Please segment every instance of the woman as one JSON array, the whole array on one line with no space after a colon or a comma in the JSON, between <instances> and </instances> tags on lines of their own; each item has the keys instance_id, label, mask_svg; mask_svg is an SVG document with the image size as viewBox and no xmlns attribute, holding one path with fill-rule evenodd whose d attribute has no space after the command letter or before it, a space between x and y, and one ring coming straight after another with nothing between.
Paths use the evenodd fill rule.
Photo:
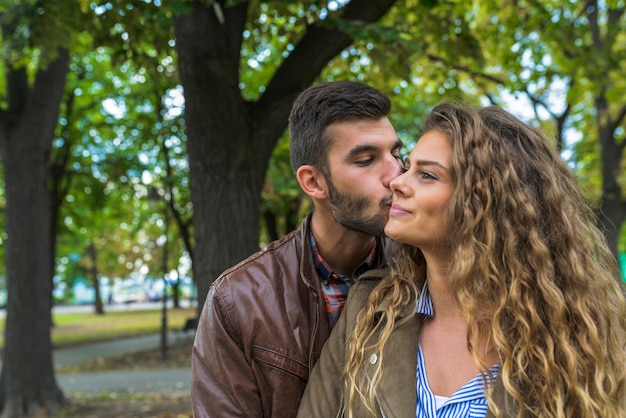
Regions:
<instances>
[{"instance_id":1,"label":"woman","mask_svg":"<svg viewBox=\"0 0 626 418\"><path fill-rule=\"evenodd\" d=\"M498 108L475 109L452 104L441 104L429 114L424 133L409 156L405 172L391 183L393 201L385 234L401 243L382 281L370 273L351 289L345 309L311 376L297 416L301 417L366 416L401 417L626 417L626 303L616 263L573 176L546 135Z\"/></svg>"}]
</instances>

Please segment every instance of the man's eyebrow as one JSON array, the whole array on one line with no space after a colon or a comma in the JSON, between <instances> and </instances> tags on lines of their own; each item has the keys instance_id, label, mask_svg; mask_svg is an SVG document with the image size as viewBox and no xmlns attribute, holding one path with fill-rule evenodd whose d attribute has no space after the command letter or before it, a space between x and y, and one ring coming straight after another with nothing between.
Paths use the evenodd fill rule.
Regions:
<instances>
[{"instance_id":1,"label":"man's eyebrow","mask_svg":"<svg viewBox=\"0 0 626 418\"><path fill-rule=\"evenodd\" d=\"M358 155L365 152L372 151L376 151L380 149L380 147L368 144L362 144L364 145L359 145L351 149L348 153L349 156L353 156Z\"/></svg>"},{"instance_id":2,"label":"man's eyebrow","mask_svg":"<svg viewBox=\"0 0 626 418\"><path fill-rule=\"evenodd\" d=\"M364 152L377 151L382 148L379 146L368 144L362 144L364 145L359 145L353 148L349 151L348 155L351 156L357 155ZM394 151L398 150L404 145L398 138L391 149Z\"/></svg>"}]
</instances>

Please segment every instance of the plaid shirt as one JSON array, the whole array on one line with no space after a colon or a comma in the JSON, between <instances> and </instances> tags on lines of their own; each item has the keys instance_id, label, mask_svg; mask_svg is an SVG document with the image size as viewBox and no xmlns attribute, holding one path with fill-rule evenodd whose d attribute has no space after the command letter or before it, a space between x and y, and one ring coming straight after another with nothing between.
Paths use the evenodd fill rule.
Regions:
<instances>
[{"instance_id":1,"label":"plaid shirt","mask_svg":"<svg viewBox=\"0 0 626 418\"><path fill-rule=\"evenodd\" d=\"M316 243L311 230L309 228L308 235L317 271L321 281L326 307L327 317L330 331L334 327L344 307L349 288L354 284L359 276L366 271L373 268L376 257L377 246L375 241L371 251L367 256L355 269L352 274L352 277L336 274L328 264L323 259L319 253Z\"/></svg>"}]
</instances>

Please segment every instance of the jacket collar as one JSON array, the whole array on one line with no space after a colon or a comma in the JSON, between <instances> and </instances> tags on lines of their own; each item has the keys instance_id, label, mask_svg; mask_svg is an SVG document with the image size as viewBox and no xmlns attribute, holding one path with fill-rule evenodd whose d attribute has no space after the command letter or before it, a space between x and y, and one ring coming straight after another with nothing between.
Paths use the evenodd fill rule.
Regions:
<instances>
[{"instance_id":1,"label":"jacket collar","mask_svg":"<svg viewBox=\"0 0 626 418\"><path fill-rule=\"evenodd\" d=\"M314 261L312 255L312 250L310 244L307 239L307 231L309 230L312 213L309 213L303 221L298 231L301 245L300 249L301 253L299 254L300 260L300 268L299 272L300 278L308 288L314 292L316 296L320 289L319 280L317 280L317 275Z\"/></svg>"},{"instance_id":2,"label":"jacket collar","mask_svg":"<svg viewBox=\"0 0 626 418\"><path fill-rule=\"evenodd\" d=\"M415 306L411 305L407 305L399 314L397 319L401 319L405 318L409 316L416 315ZM376 309L376 314L382 314L388 306L390 302L390 296L386 295ZM361 277L361 279L366 278L370 275L379 275L379 278L382 272L386 275L387 270L383 269L376 269L365 273ZM419 334L419 326L417 331Z\"/></svg>"}]
</instances>

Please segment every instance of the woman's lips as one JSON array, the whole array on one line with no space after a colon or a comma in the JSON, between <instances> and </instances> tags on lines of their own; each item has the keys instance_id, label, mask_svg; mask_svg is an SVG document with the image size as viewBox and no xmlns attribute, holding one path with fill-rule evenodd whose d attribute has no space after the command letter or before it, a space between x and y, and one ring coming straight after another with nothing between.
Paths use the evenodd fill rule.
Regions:
<instances>
[{"instance_id":1,"label":"woman's lips","mask_svg":"<svg viewBox=\"0 0 626 418\"><path fill-rule=\"evenodd\" d=\"M389 215L392 216L398 216L407 214L410 213L399 204L397 203L392 203L392 204L389 211Z\"/></svg>"}]
</instances>

